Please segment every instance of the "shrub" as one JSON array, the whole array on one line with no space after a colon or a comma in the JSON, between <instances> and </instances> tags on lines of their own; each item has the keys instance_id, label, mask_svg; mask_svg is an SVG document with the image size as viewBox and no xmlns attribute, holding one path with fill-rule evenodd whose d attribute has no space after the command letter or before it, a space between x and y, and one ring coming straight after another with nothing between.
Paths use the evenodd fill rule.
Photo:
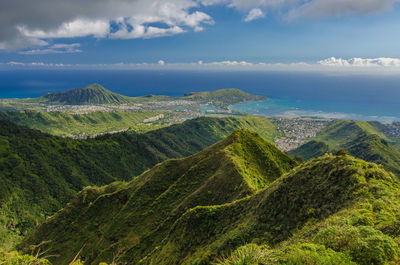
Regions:
<instances>
[{"instance_id":1,"label":"shrub","mask_svg":"<svg viewBox=\"0 0 400 265\"><path fill-rule=\"evenodd\" d=\"M0 264L5 265L51 265L51 264L47 259L43 258L41 258L29 255L23 255L15 251L14 252L8 253L4 253L0 252Z\"/></svg>"},{"instance_id":2,"label":"shrub","mask_svg":"<svg viewBox=\"0 0 400 265\"><path fill-rule=\"evenodd\" d=\"M290 246L284 250L282 254L275 260L277 264L294 265L348 265L355 265L355 263L351 261L350 257L342 253L336 252L331 249L327 249L323 246L309 243L299 244Z\"/></svg>"},{"instance_id":3,"label":"shrub","mask_svg":"<svg viewBox=\"0 0 400 265\"><path fill-rule=\"evenodd\" d=\"M265 259L265 253L260 246L259 246L255 244L249 244L244 246L240 247L233 252L229 257L219 259L218 258L216 263L213 264L217 265L255 265L262 264Z\"/></svg>"},{"instance_id":4,"label":"shrub","mask_svg":"<svg viewBox=\"0 0 400 265\"><path fill-rule=\"evenodd\" d=\"M347 226L330 226L318 233L314 238L315 242L337 251L348 253L352 256L353 260L359 264L363 264L367 265L372 264L384 264L396 256L397 249L396 243L388 236L370 226L357 226L359 227L345 225Z\"/></svg>"}]
</instances>

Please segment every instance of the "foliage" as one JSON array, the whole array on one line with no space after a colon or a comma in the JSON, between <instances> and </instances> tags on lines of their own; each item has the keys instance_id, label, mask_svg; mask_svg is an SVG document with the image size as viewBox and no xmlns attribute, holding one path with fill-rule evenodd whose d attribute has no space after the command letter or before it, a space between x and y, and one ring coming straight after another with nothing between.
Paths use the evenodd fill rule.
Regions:
<instances>
[{"instance_id":1,"label":"foliage","mask_svg":"<svg viewBox=\"0 0 400 265\"><path fill-rule=\"evenodd\" d=\"M389 260L393 259L398 252L396 244L392 238L386 235L370 226L357 226L346 225L342 226L330 226L322 230L315 236L314 241L318 242L318 243L337 251L341 251L349 254L357 263L366 265L371 264L384 264Z\"/></svg>"},{"instance_id":2,"label":"foliage","mask_svg":"<svg viewBox=\"0 0 400 265\"><path fill-rule=\"evenodd\" d=\"M0 112L0 117L4 119L9 120L19 125L26 126L30 128L39 130L45 133L60 136L70 136L87 135L92 136L98 134L115 131L126 130L132 130L140 132L144 132L156 129L160 126L154 125L153 126L141 125L143 120L154 116L160 114L159 112L139 112L127 111L105 112L98 111L85 114L71 114L63 112L50 112L24 111L14 111L10 112Z\"/></svg>"},{"instance_id":3,"label":"foliage","mask_svg":"<svg viewBox=\"0 0 400 265\"><path fill-rule=\"evenodd\" d=\"M53 214L68 202L84 187L90 185L103 185L119 180L128 180L157 164L170 158L179 158L193 154L225 137L237 129L246 128L262 132L264 137L269 139L274 138L275 128L266 118L245 117L241 118L201 118L189 121L143 134L133 133L123 133L99 137L95 139L83 140L64 139L52 136L14 124L5 120L0 120L0 247L11 249L20 239L47 217Z\"/></svg>"},{"instance_id":4,"label":"foliage","mask_svg":"<svg viewBox=\"0 0 400 265\"><path fill-rule=\"evenodd\" d=\"M335 153L340 150L346 151L357 158L383 165L388 170L400 176L400 151L390 144L385 135L379 130L378 123L359 121L336 121L319 133L318 136L309 142L290 152L291 155L302 157L307 160L318 157L326 153Z\"/></svg>"},{"instance_id":5,"label":"foliage","mask_svg":"<svg viewBox=\"0 0 400 265\"><path fill-rule=\"evenodd\" d=\"M15 251L8 253L4 253L0 251L0 264L5 265L51 265L51 263L45 258L36 256L26 255L21 254ZM80 264L76 264L74 265L78 265Z\"/></svg>"},{"instance_id":6,"label":"foliage","mask_svg":"<svg viewBox=\"0 0 400 265\"><path fill-rule=\"evenodd\" d=\"M96 264L101 260L110 261L116 252L124 253L123 259L131 263L136 263L145 258L169 235L171 228L187 211L198 206L210 207L210 215L214 212L213 205L221 205L245 198L256 193L296 165L294 161L258 136L258 135L245 130L239 130L225 139L195 155L179 160L170 160L160 164L127 183L117 183L99 188L86 188L64 209L49 219L30 237L23 243L22 248L48 240L52 242L52 253L62 253L61 257L55 259L56 263L64 263L86 243L82 255L89 264ZM197 224L191 222L192 227L207 227L207 223ZM275 165L277 170L267 170L264 165ZM253 170L246 172L242 170L241 165L246 165ZM254 159L257 155L261 159ZM157 264L164 264L161 260ZM195 238L191 244L195 244Z\"/></svg>"},{"instance_id":7,"label":"foliage","mask_svg":"<svg viewBox=\"0 0 400 265\"><path fill-rule=\"evenodd\" d=\"M229 257L221 258L222 259L217 258L216 260L218 260L213 264L216 265L256 265L265 263L266 259L266 252L259 246L255 244L247 244L249 245L242 246L235 250Z\"/></svg>"}]
</instances>

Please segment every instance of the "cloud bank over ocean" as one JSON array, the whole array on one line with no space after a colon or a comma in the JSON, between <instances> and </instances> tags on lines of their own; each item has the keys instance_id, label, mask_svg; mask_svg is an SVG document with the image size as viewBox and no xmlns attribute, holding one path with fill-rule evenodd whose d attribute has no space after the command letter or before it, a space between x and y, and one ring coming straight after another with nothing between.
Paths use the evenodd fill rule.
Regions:
<instances>
[{"instance_id":1,"label":"cloud bank over ocean","mask_svg":"<svg viewBox=\"0 0 400 265\"><path fill-rule=\"evenodd\" d=\"M293 63L277 63L253 62L229 60L214 62L205 62L201 60L194 63L169 63L161 59L153 63L131 63L103 64L71 64L55 63L33 62L20 62L16 61L0 62L0 69L35 68L56 68L60 69L64 68L69 69L112 69L153 70L223 70L250 71L300 71L345 72L350 74L352 73L373 72L377 74L382 73L396 73L400 72L400 58L355 58L347 59L331 57L314 63L299 62ZM43 53L70 53L79 52L79 44L73 45L54 45L48 49L41 50L39 49L30 52L40 54Z\"/></svg>"}]
</instances>

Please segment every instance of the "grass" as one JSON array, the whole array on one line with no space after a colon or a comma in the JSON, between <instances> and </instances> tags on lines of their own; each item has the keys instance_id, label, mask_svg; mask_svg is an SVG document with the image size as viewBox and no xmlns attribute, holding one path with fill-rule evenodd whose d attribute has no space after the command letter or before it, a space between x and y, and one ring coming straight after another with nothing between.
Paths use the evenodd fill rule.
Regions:
<instances>
[{"instance_id":1,"label":"grass","mask_svg":"<svg viewBox=\"0 0 400 265\"><path fill-rule=\"evenodd\" d=\"M339 156L326 155L295 167L295 162L253 133L241 130L198 154L179 160L169 160L142 174L129 183L119 183L99 188L87 188L67 207L46 221L21 247L26 248L31 244L51 240L53 253L63 253L63 257L55 259L56 265L71 258L84 242L88 242L81 256L89 264L97 264L101 261L110 261L115 253L122 253L121 262L140 264L350 264L388 264L397 260L399 253L400 183L380 166L357 159L344 153ZM266 159L280 166L278 170L273 170ZM245 171L241 166L246 164L251 170Z\"/></svg>"},{"instance_id":2,"label":"grass","mask_svg":"<svg viewBox=\"0 0 400 265\"><path fill-rule=\"evenodd\" d=\"M135 264L147 256L162 243L171 231L171 227L189 210L201 206L221 205L245 198L256 193L296 165L294 161L257 135L245 130L239 130L222 141L217 143L195 155L179 160L170 160L160 164L127 183L115 184L100 188L88 188L79 194L77 198L62 211L46 221L23 245L36 244L44 240L52 240L52 253L64 253L58 258L54 259L56 263L64 263L86 242L82 255L89 264L96 264L101 261L110 261L114 253L122 249L128 250L123 259ZM240 168L239 164L252 166L252 171L244 173ZM269 171L265 170L264 165L275 164L277 168ZM251 154L252 152L261 157L257 161ZM237 152L238 148L250 156L243 156L241 152ZM264 185L253 185L260 182ZM197 224L201 227L207 224Z\"/></svg>"},{"instance_id":3,"label":"grass","mask_svg":"<svg viewBox=\"0 0 400 265\"><path fill-rule=\"evenodd\" d=\"M338 150L343 149L347 150L352 155L370 162L381 164L388 170L393 172L400 177L400 151L395 148L384 134L380 132L379 128L376 123L372 123L361 121L337 121L332 124L319 133L316 138L289 153L294 156L299 156L307 160L320 156L326 153L336 153Z\"/></svg>"},{"instance_id":4,"label":"grass","mask_svg":"<svg viewBox=\"0 0 400 265\"><path fill-rule=\"evenodd\" d=\"M128 181L157 164L171 158L180 158L194 154L224 138L237 129L244 128L262 132L265 139L272 139L276 133L275 128L267 119L252 117L246 118L201 118L142 134L132 132L102 136L95 139L85 140L64 139L19 126L5 120L0 120L0 198L0 247L7 250L11 249L29 232L46 218L65 206L80 191L86 186L95 185L103 185L120 180Z\"/></svg>"},{"instance_id":5,"label":"grass","mask_svg":"<svg viewBox=\"0 0 400 265\"><path fill-rule=\"evenodd\" d=\"M105 112L94 112L86 114L71 114L63 112L49 112L23 111L17 112L1 112L0 117L11 121L20 125L27 126L33 129L39 130L43 132L58 136L94 135L108 132L124 130L132 130L140 132L145 132L151 130L157 129L157 125L152 126L142 125L143 120L161 114L160 112L139 112L127 111Z\"/></svg>"}]
</instances>

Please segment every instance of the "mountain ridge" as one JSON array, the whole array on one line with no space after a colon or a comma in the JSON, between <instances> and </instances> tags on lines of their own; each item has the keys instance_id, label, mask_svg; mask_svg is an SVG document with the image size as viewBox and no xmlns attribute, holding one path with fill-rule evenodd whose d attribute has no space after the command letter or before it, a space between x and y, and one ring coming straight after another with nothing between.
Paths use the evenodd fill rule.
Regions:
<instances>
[{"instance_id":1,"label":"mountain ridge","mask_svg":"<svg viewBox=\"0 0 400 265\"><path fill-rule=\"evenodd\" d=\"M0 119L0 172L2 176L0 183L0 246L13 244L20 236L24 235L45 218L61 208L69 201L84 187L90 185L103 185L120 180L128 180L160 162L173 158L180 158L191 155L222 139L237 129L245 128L260 132L265 139L272 141L276 132L274 127L267 119L254 117L232 118L213 118L200 118L142 134L131 132L100 136L94 139L83 140L65 139L46 134Z\"/></svg>"},{"instance_id":2,"label":"mountain ridge","mask_svg":"<svg viewBox=\"0 0 400 265\"><path fill-rule=\"evenodd\" d=\"M393 172L400 177L400 151L390 144L390 143L384 134L379 131L376 127L367 122L359 121L337 121L332 124L320 132L317 137L311 140L307 143L294 150L289 152L292 156L299 156L307 160L320 156L326 153L334 153L342 149L346 150L352 155L358 158L371 162L381 164L388 170Z\"/></svg>"},{"instance_id":3,"label":"mountain ridge","mask_svg":"<svg viewBox=\"0 0 400 265\"><path fill-rule=\"evenodd\" d=\"M30 245L35 245L43 241L51 240L50 253L65 255L54 260L54 264L62 264L71 259L84 244L80 258L90 265L112 260L137 264L233 264L217 262L219 257L237 248L257 248L258 252L245 253L243 258L262 260L261 264L386 264L397 257L398 245L394 239L398 234L396 229L399 215L395 209L400 206L400 183L390 174L378 166L347 155L334 156L327 155L299 165L248 196L240 196L233 200L226 197L209 203L191 201L179 217L160 225L155 220L167 220L181 210L168 210L169 205L178 205L183 201L172 192L169 184L162 189L154 183L165 185L170 179L171 170L180 168L179 164L199 155L208 156L210 151L217 154L232 138L222 141L196 155L178 161L172 160L162 163L129 183L118 183L98 188L87 188L68 206L49 219L19 247L28 251ZM134 199L135 188L142 195L158 191L151 197L144 196L141 200ZM144 214L133 210L156 205L154 210ZM232 195L230 186L222 185L222 194ZM215 160L212 156L204 165L210 167ZM215 194L206 192L203 197L209 200ZM152 233L137 234L147 229L154 229ZM287 260L298 258L304 261L291 263ZM155 181L147 182L155 176L161 176ZM169 203L159 204L164 198ZM178 176L187 176L183 170ZM199 172L193 171L194 176L200 176ZM169 192L170 196L165 197L165 191ZM331 260L323 262L323 258Z\"/></svg>"},{"instance_id":4,"label":"mountain ridge","mask_svg":"<svg viewBox=\"0 0 400 265\"><path fill-rule=\"evenodd\" d=\"M194 155L178 160L169 160L158 165L127 183L113 184L109 187L95 188L93 192L109 189L107 193L100 193L92 197L90 188L86 189L78 195L78 199L72 205L46 221L31 238L48 236L52 238L52 251L67 249L70 254L63 253L64 258L55 261L62 264L69 259L69 255L73 255L77 248L81 248L82 240L88 240L82 254L87 261L91 260L93 264L105 259L119 247L132 247L135 254L130 255L138 258L130 261L136 263L151 250L157 246L169 232L169 228L189 209L201 205L205 206L225 204L255 194L295 166L296 162L254 133L244 130L239 130L217 143ZM80 225L73 227L79 231L74 237L74 241L68 241L69 235L64 235L61 241L54 237L61 232L65 223L76 223ZM69 214L70 210L74 212L73 205L83 205L87 206L73 214L71 220ZM239 164L244 164L253 169L245 173ZM249 154L254 152L259 159L255 161ZM113 221L109 225L106 216L113 216ZM104 231L99 239L97 229ZM92 223L99 224L99 228L94 228ZM132 237L136 237L135 241L130 241ZM113 209L107 209L111 204ZM50 228L56 228L56 232Z\"/></svg>"}]
</instances>

